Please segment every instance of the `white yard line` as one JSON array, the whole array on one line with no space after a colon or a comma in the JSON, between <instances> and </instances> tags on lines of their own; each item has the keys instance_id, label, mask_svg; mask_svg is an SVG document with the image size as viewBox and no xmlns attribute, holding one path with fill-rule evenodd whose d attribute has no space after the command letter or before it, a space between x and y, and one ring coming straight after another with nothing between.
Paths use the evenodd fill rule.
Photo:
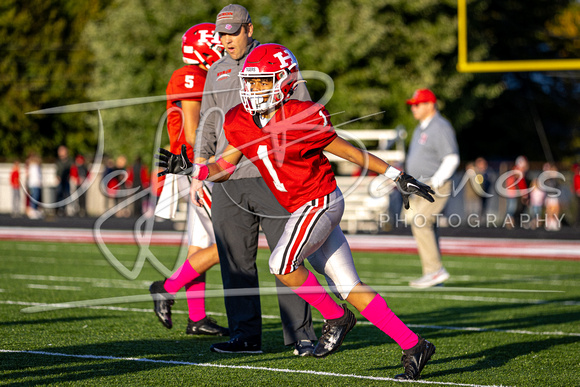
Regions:
<instances>
[{"instance_id":1,"label":"white yard line","mask_svg":"<svg viewBox=\"0 0 580 387\"><path fill-rule=\"evenodd\" d=\"M415 328L421 328L445 330L454 330L474 332L491 332L506 333L526 335L546 335L565 336L580 337L580 333L572 333L556 331L548 332L539 332L519 330L511 330L475 327L464 327L446 326L432 325L406 324L410 327ZM99 305L87 306L85 308L90 309L114 311L144 313L153 313L152 309L129 308ZM11 305L34 307L50 307L59 304L51 304L31 302L0 300L0 304ZM281 317L274 315L262 315L262 319L272 319L279 320ZM172 314L188 314L188 311L176 310L172 310ZM225 316L225 313L207 312L207 314L217 316ZM369 321L358 321L357 325L372 325ZM313 321L322 322L322 319L315 319Z\"/></svg>"},{"instance_id":2,"label":"white yard line","mask_svg":"<svg viewBox=\"0 0 580 387\"><path fill-rule=\"evenodd\" d=\"M27 287L31 289L50 290L74 291L80 291L84 290L80 287L74 286L65 286L53 285L31 284L27 284Z\"/></svg>"},{"instance_id":3,"label":"white yard line","mask_svg":"<svg viewBox=\"0 0 580 387\"><path fill-rule=\"evenodd\" d=\"M147 289L152 281L144 280L118 280L102 278L82 277L73 277L45 275L11 274L6 276L0 276L0 278L5 277L16 280L43 281L89 283L95 286L101 287L122 288ZM469 293L473 292L482 293L488 292L493 293L499 292L512 293L561 293L562 291L534 289L490 288L482 288L451 286L441 287L434 287L423 289L415 289L405 285L401 286L394 286L373 286L374 289L381 292L401 292L414 294L421 293L430 293L465 292ZM259 292L263 295L276 294L280 291L274 287L274 283L264 281L260 283L260 290L246 289L240 289L244 292ZM221 296L219 293L215 295ZM213 293L208 296L213 296ZM220 284L219 288L222 288Z\"/></svg>"},{"instance_id":4,"label":"white yard line","mask_svg":"<svg viewBox=\"0 0 580 387\"><path fill-rule=\"evenodd\" d=\"M98 360L106 360L153 363L156 364L164 364L203 367L243 370L249 370L279 373L285 373L304 374L320 376L329 376L339 378L348 378L366 380L391 381L399 381L395 379L386 377L379 377L351 374L345 374L307 370L296 370L280 368L262 367L239 365L240 366L209 363L201 363L178 361L149 359L145 358L117 357L113 356L87 355L70 354L41 351L20 351L0 349L0 352L7 353L12 353L27 354L43 356L65 357ZM481 385L446 382L440 382L420 380L415 380L413 383L436 385L474 387L496 387L496 385Z\"/></svg>"}]
</instances>

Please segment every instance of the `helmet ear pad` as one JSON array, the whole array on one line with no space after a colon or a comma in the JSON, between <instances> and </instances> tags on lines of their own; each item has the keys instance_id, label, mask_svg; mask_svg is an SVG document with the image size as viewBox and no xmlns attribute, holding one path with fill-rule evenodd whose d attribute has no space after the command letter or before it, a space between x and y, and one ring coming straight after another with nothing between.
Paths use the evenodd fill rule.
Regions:
<instances>
[{"instance_id":1,"label":"helmet ear pad","mask_svg":"<svg viewBox=\"0 0 580 387\"><path fill-rule=\"evenodd\" d=\"M297 85L298 76L298 72L292 71L288 68L285 68L279 72L276 76L276 82L279 82L279 87L282 95L277 96L277 101L282 99L289 98L293 93Z\"/></svg>"}]
</instances>

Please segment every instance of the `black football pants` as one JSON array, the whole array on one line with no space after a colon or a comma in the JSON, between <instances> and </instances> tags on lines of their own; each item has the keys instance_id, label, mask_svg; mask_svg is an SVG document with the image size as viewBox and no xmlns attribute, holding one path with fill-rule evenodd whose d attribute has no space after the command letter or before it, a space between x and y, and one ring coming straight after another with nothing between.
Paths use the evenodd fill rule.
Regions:
<instances>
[{"instance_id":1,"label":"black football pants","mask_svg":"<svg viewBox=\"0 0 580 387\"><path fill-rule=\"evenodd\" d=\"M273 250L282 234L289 214L277 201L261 177L231 180L222 183L216 183L213 188L212 218L220 260L221 272L224 290L239 289L258 289L259 285L256 259L260 224L266 237L270 250ZM311 309L306 302L276 279L276 283L285 345L290 345L300 340L317 340L312 325ZM260 295L230 296L226 295L225 304L231 338L239 338L260 343L262 327ZM260 269L264 275L270 276L267 261Z\"/></svg>"}]
</instances>

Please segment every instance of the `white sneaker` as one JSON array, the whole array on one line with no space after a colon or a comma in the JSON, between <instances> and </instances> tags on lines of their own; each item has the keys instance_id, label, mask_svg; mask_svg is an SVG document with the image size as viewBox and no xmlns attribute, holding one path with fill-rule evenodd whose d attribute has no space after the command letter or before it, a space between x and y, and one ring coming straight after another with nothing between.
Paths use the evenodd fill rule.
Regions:
<instances>
[{"instance_id":1,"label":"white sneaker","mask_svg":"<svg viewBox=\"0 0 580 387\"><path fill-rule=\"evenodd\" d=\"M435 273L427 274L418 279L414 280L409 283L409 286L416 288L426 288L441 284L450 278L450 274L446 270L445 268L442 268Z\"/></svg>"}]
</instances>

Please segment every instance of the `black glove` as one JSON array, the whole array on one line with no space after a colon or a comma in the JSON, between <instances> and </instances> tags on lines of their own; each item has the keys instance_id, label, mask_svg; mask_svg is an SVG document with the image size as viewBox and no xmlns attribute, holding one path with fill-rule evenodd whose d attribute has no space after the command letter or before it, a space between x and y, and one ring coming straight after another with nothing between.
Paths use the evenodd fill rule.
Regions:
<instances>
[{"instance_id":1,"label":"black glove","mask_svg":"<svg viewBox=\"0 0 580 387\"><path fill-rule=\"evenodd\" d=\"M174 154L163 148L159 148L159 154L155 155L155 158L159 160L155 165L166 169L158 173L158 177L168 174L191 175L193 168L193 163L189 159L187 153L187 149L186 145L182 145L181 152L180 154Z\"/></svg>"},{"instance_id":2,"label":"black glove","mask_svg":"<svg viewBox=\"0 0 580 387\"><path fill-rule=\"evenodd\" d=\"M409 197L411 194L415 194L425 199L432 203L435 199L430 195L435 193L431 188L431 187L425 184L418 181L414 178L406 173L402 172L395 180L396 185L401 193L405 210L410 208L409 201Z\"/></svg>"}]
</instances>

